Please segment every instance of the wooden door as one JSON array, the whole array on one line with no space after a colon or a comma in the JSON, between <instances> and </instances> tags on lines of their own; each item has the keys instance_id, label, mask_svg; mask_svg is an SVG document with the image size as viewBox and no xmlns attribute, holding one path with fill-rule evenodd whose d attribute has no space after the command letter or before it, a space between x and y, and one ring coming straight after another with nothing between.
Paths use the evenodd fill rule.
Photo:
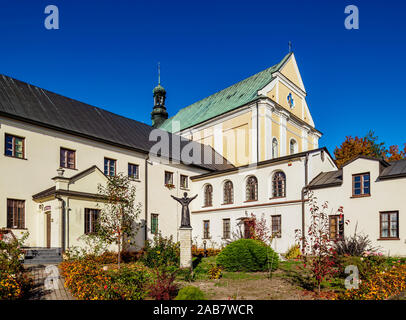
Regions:
<instances>
[{"instance_id":1,"label":"wooden door","mask_svg":"<svg viewBox=\"0 0 406 320\"><path fill-rule=\"evenodd\" d=\"M51 214L50 212L46 214L46 242L47 248L50 248L51 246Z\"/></svg>"}]
</instances>

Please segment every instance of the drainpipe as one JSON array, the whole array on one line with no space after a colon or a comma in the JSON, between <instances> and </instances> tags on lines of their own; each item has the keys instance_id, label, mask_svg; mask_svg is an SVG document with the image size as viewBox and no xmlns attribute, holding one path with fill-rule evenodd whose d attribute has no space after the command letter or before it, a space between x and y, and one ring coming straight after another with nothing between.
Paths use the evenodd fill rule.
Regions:
<instances>
[{"instance_id":1,"label":"drainpipe","mask_svg":"<svg viewBox=\"0 0 406 320\"><path fill-rule=\"evenodd\" d=\"M148 164L149 156L147 156L145 160L145 208L144 227L144 231L145 229L144 235L144 239L145 241L148 240L148 233L147 229L148 225Z\"/></svg>"},{"instance_id":2,"label":"drainpipe","mask_svg":"<svg viewBox=\"0 0 406 320\"><path fill-rule=\"evenodd\" d=\"M257 164L260 160L259 157L259 110L258 101L256 102L256 106L257 114L256 121L257 125L256 123L257 133L256 131L257 137L257 141L256 139L257 147L257 162L256 160Z\"/></svg>"},{"instance_id":3,"label":"drainpipe","mask_svg":"<svg viewBox=\"0 0 406 320\"><path fill-rule=\"evenodd\" d=\"M308 185L308 163L309 153L306 153L305 160L305 165L304 163L305 171L305 184L303 188L302 189L301 194L302 214L302 250L304 250L305 242L304 233L305 235L305 194L307 193Z\"/></svg>"},{"instance_id":4,"label":"drainpipe","mask_svg":"<svg viewBox=\"0 0 406 320\"><path fill-rule=\"evenodd\" d=\"M61 226L61 244L62 252L65 252L65 221L64 208L65 202L60 196L56 196L56 199L59 200L60 208Z\"/></svg>"}]
</instances>

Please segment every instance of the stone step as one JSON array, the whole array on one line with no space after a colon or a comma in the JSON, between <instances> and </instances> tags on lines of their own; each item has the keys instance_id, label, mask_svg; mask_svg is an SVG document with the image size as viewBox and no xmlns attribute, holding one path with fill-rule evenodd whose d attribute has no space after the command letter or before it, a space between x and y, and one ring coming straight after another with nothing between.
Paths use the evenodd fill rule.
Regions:
<instances>
[{"instance_id":1,"label":"stone step","mask_svg":"<svg viewBox=\"0 0 406 320\"><path fill-rule=\"evenodd\" d=\"M62 253L61 248L26 248L24 259L24 264L38 264L57 263L55 264L62 262Z\"/></svg>"}]
</instances>

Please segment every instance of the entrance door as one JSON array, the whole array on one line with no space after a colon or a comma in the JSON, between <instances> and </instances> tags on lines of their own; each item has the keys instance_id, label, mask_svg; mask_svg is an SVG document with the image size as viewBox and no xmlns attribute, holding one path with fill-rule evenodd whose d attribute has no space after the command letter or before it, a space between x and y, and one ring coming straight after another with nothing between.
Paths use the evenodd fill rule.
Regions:
<instances>
[{"instance_id":1,"label":"entrance door","mask_svg":"<svg viewBox=\"0 0 406 320\"><path fill-rule=\"evenodd\" d=\"M49 212L47 213L46 214L46 244L47 248L50 248L51 246L51 213Z\"/></svg>"}]
</instances>

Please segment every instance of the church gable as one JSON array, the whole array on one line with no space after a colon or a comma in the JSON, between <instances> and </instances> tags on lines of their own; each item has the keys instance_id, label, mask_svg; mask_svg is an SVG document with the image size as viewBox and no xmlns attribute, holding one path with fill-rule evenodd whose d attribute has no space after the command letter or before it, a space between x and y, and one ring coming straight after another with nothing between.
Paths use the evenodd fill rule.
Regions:
<instances>
[{"instance_id":1,"label":"church gable","mask_svg":"<svg viewBox=\"0 0 406 320\"><path fill-rule=\"evenodd\" d=\"M94 166L71 178L69 184L69 191L85 192L83 193L98 194L98 184L105 185L107 180L106 176L104 175L98 167Z\"/></svg>"},{"instance_id":2,"label":"church gable","mask_svg":"<svg viewBox=\"0 0 406 320\"><path fill-rule=\"evenodd\" d=\"M305 88L298 68L294 54L292 54L286 63L281 67L280 72L283 75L289 80L302 90L305 91Z\"/></svg>"}]
</instances>

